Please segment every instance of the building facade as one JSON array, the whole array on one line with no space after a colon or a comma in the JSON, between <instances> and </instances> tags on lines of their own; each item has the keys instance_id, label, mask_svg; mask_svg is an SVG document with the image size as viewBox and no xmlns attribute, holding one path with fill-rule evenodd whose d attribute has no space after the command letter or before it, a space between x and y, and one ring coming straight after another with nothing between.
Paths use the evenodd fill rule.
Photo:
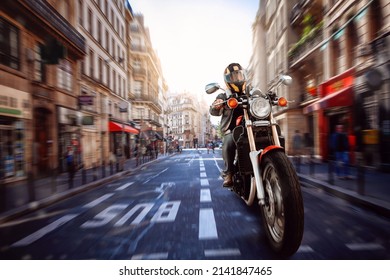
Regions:
<instances>
[{"instance_id":1,"label":"building facade","mask_svg":"<svg viewBox=\"0 0 390 280\"><path fill-rule=\"evenodd\" d=\"M160 151L164 152L164 136L168 129L163 115L168 87L164 80L159 59L152 49L148 32L144 27L141 15L134 16L129 1L109 0L39 0L35 1L17 0L4 2L0 8L0 51L0 181L5 183L40 176L47 176L66 171L66 152L71 149L79 167L85 169L108 164L112 159L123 160L130 157L140 139L147 139L149 143L158 140ZM135 21L142 32L141 37L134 29Z\"/></svg>"},{"instance_id":2,"label":"building facade","mask_svg":"<svg viewBox=\"0 0 390 280\"><path fill-rule=\"evenodd\" d=\"M78 63L86 54L86 46L84 37L73 27L76 17L72 3L68 3L56 1L18 1L8 1L0 6L0 32L2 36L0 43L1 54L0 63L0 136L0 179L9 182L26 178L28 176L44 176L50 174L60 166L61 150L58 146L64 133L70 141L77 143L80 139L79 127L77 123L78 95L80 91ZM65 126L64 131L60 126L61 122Z\"/></svg>"},{"instance_id":3,"label":"building facade","mask_svg":"<svg viewBox=\"0 0 390 280\"><path fill-rule=\"evenodd\" d=\"M166 148L164 141L164 118L160 116L163 114L163 107L167 89L168 88L163 77L161 65L160 61L152 45L149 30L144 24L144 16L141 14L136 14L133 22L131 22L129 30L130 34L129 56L130 60L129 69L130 95L129 95L132 105L132 120L136 123L140 130L139 138L137 141L140 146L150 146L154 150L158 150L159 153L163 153Z\"/></svg>"},{"instance_id":4,"label":"building facade","mask_svg":"<svg viewBox=\"0 0 390 280\"><path fill-rule=\"evenodd\" d=\"M326 161L332 156L329 146L329 138L337 124L343 124L349 136L351 164L357 163L360 158L363 164L389 169L389 153L385 147L389 145L389 66L389 2L380 0L350 1L324 0L302 0L294 1L261 1L259 5L265 5L265 15L260 10L254 28L254 33L257 38L254 42L254 53L260 48L262 32L266 34L264 44L266 45L267 79L268 83L279 72L289 73L295 82L282 94L292 101L286 109L275 113L287 140L286 147L288 153L291 146L292 132L299 129L304 136L308 154L313 154ZM251 74L253 80L260 84L262 74L257 66L261 60L259 55L255 56L257 62L252 64Z\"/></svg>"},{"instance_id":5,"label":"building facade","mask_svg":"<svg viewBox=\"0 0 390 280\"><path fill-rule=\"evenodd\" d=\"M389 165L389 154L385 147L389 140L387 125L390 117L389 110L389 73L386 69L389 64L389 59L387 38L390 30L388 9L390 5L387 1L371 0L367 1L311 1L319 6L322 5L322 18L321 26L323 39L312 46L312 52L319 53L322 59L323 70L319 77L313 85L316 90L311 104L302 104L305 117L313 119L313 126L319 128L315 135L315 144L317 153L326 160L332 156L329 145L329 139L337 124L343 124L349 137L351 163L356 164L359 159L362 164L377 167L385 167ZM306 15L308 11L303 5L301 14ZM310 88L306 90L310 92Z\"/></svg>"}]
</instances>

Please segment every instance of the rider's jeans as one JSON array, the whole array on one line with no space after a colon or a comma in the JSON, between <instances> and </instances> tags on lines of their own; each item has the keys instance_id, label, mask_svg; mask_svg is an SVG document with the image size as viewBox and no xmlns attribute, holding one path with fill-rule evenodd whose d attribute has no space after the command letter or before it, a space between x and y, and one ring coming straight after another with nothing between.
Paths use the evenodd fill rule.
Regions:
<instances>
[{"instance_id":1,"label":"rider's jeans","mask_svg":"<svg viewBox=\"0 0 390 280\"><path fill-rule=\"evenodd\" d=\"M225 166L224 174L230 173L233 173L234 169L234 164L233 166L235 156L235 152L236 148L232 135L232 133L228 133L230 134L225 135L223 139L222 152L222 156L224 160Z\"/></svg>"}]
</instances>

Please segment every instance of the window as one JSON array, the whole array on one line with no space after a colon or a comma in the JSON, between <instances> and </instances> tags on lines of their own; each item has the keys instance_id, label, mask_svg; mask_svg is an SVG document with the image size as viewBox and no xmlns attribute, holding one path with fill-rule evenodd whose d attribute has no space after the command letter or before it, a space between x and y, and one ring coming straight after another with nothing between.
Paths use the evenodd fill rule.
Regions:
<instances>
[{"instance_id":1,"label":"window","mask_svg":"<svg viewBox=\"0 0 390 280\"><path fill-rule=\"evenodd\" d=\"M112 79L113 83L112 87L112 91L115 93L117 92L116 89L116 73L114 69L113 68L112 75Z\"/></svg>"},{"instance_id":2,"label":"window","mask_svg":"<svg viewBox=\"0 0 390 280\"><path fill-rule=\"evenodd\" d=\"M369 9L369 36L370 40L372 40L379 36L379 33L384 24L383 21L382 8L380 4L379 0L374 0L370 6Z\"/></svg>"},{"instance_id":3,"label":"window","mask_svg":"<svg viewBox=\"0 0 390 280\"><path fill-rule=\"evenodd\" d=\"M136 97L140 98L142 94L142 82L140 81L135 81L134 84L134 93Z\"/></svg>"},{"instance_id":4,"label":"window","mask_svg":"<svg viewBox=\"0 0 390 280\"><path fill-rule=\"evenodd\" d=\"M43 47L43 45L41 44L36 44L34 48L34 55L33 53L34 59L33 65L34 69L34 71L33 77L34 81L43 82L45 82L44 71L44 65L42 61L41 54Z\"/></svg>"},{"instance_id":5,"label":"window","mask_svg":"<svg viewBox=\"0 0 390 280\"><path fill-rule=\"evenodd\" d=\"M331 76L334 76L338 74L340 63L340 56L341 52L339 42L338 40L332 39L331 44L331 61L334 63L331 63Z\"/></svg>"},{"instance_id":6,"label":"window","mask_svg":"<svg viewBox=\"0 0 390 280\"><path fill-rule=\"evenodd\" d=\"M136 116L140 119L143 119L144 117L144 109L142 108L138 108L137 111L138 116Z\"/></svg>"},{"instance_id":7,"label":"window","mask_svg":"<svg viewBox=\"0 0 390 280\"><path fill-rule=\"evenodd\" d=\"M93 19L92 10L90 9L88 9L88 28L90 29L88 29L91 35L93 36L93 28L92 17Z\"/></svg>"},{"instance_id":8,"label":"window","mask_svg":"<svg viewBox=\"0 0 390 280\"><path fill-rule=\"evenodd\" d=\"M19 31L17 28L6 21L0 16L0 63L10 67L14 69L19 70L20 66L19 47Z\"/></svg>"},{"instance_id":9,"label":"window","mask_svg":"<svg viewBox=\"0 0 390 280\"><path fill-rule=\"evenodd\" d=\"M114 51L115 53L115 40L113 37L112 40L110 51L111 56L115 56Z\"/></svg>"},{"instance_id":10,"label":"window","mask_svg":"<svg viewBox=\"0 0 390 280\"><path fill-rule=\"evenodd\" d=\"M347 68L351 68L354 64L356 56L356 48L359 44L358 32L357 31L354 21L351 21L348 25L346 31L347 38L346 39L346 60Z\"/></svg>"},{"instance_id":11,"label":"window","mask_svg":"<svg viewBox=\"0 0 390 280\"><path fill-rule=\"evenodd\" d=\"M102 24L100 20L98 20L97 25L97 33L98 31L97 37L99 44L102 45Z\"/></svg>"},{"instance_id":12,"label":"window","mask_svg":"<svg viewBox=\"0 0 390 280\"><path fill-rule=\"evenodd\" d=\"M91 78L94 78L93 71L94 73L93 69L94 71L94 53L91 49L90 51L89 64L90 69L89 73Z\"/></svg>"},{"instance_id":13,"label":"window","mask_svg":"<svg viewBox=\"0 0 390 280\"><path fill-rule=\"evenodd\" d=\"M109 33L107 29L105 32L106 47L105 45L105 48L108 53L109 51Z\"/></svg>"},{"instance_id":14,"label":"window","mask_svg":"<svg viewBox=\"0 0 390 280\"><path fill-rule=\"evenodd\" d=\"M82 27L83 25L83 0L79 0L78 3L79 1L79 23Z\"/></svg>"},{"instance_id":15,"label":"window","mask_svg":"<svg viewBox=\"0 0 390 280\"><path fill-rule=\"evenodd\" d=\"M111 84L111 70L109 65L107 62L106 66L107 64L107 69L106 73L107 77L107 87L110 88Z\"/></svg>"},{"instance_id":16,"label":"window","mask_svg":"<svg viewBox=\"0 0 390 280\"><path fill-rule=\"evenodd\" d=\"M64 89L68 91L72 91L72 68L70 63L68 60L62 59L61 61L60 59L57 69L57 84L59 88Z\"/></svg>"},{"instance_id":17,"label":"window","mask_svg":"<svg viewBox=\"0 0 390 280\"><path fill-rule=\"evenodd\" d=\"M100 56L99 58L98 64L99 77L99 81L102 82L103 82L103 60Z\"/></svg>"}]
</instances>

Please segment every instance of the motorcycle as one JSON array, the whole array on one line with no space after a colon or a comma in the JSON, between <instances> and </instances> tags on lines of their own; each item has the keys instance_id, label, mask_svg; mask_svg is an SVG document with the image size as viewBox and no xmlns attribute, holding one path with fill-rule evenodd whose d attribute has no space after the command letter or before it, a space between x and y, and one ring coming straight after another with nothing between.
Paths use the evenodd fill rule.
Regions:
<instances>
[{"instance_id":1,"label":"motorcycle","mask_svg":"<svg viewBox=\"0 0 390 280\"><path fill-rule=\"evenodd\" d=\"M273 251L282 257L289 257L297 251L302 241L304 225L304 210L301 189L298 177L292 164L285 153L284 146L285 141L281 134L280 128L275 119L272 112L272 106L286 107L288 103L286 98L277 96L277 89L282 85L290 85L293 79L286 75L281 75L274 80L266 94L248 84L243 95L234 95L222 103L232 109L241 106L245 115L237 118L236 125L232 132L233 138L236 145L236 154L234 164L233 185L231 189L243 199L248 206L253 206L256 202L259 206L268 242ZM225 91L218 83L209 83L205 88L206 94L212 94L219 90Z\"/></svg>"}]
</instances>

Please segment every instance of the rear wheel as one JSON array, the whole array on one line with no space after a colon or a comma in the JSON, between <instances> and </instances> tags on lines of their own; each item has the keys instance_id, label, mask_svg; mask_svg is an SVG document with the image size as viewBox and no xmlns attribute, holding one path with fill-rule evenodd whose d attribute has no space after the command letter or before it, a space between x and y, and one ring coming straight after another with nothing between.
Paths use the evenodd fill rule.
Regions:
<instances>
[{"instance_id":1,"label":"rear wheel","mask_svg":"<svg viewBox=\"0 0 390 280\"><path fill-rule=\"evenodd\" d=\"M275 150L267 153L264 157L262 163L263 181L265 192L265 205L260 205L265 228L269 243L273 250L282 257L289 257L297 251L301 243L304 226L304 214L303 201L299 181L295 171L290 161L282 150Z\"/></svg>"}]
</instances>

